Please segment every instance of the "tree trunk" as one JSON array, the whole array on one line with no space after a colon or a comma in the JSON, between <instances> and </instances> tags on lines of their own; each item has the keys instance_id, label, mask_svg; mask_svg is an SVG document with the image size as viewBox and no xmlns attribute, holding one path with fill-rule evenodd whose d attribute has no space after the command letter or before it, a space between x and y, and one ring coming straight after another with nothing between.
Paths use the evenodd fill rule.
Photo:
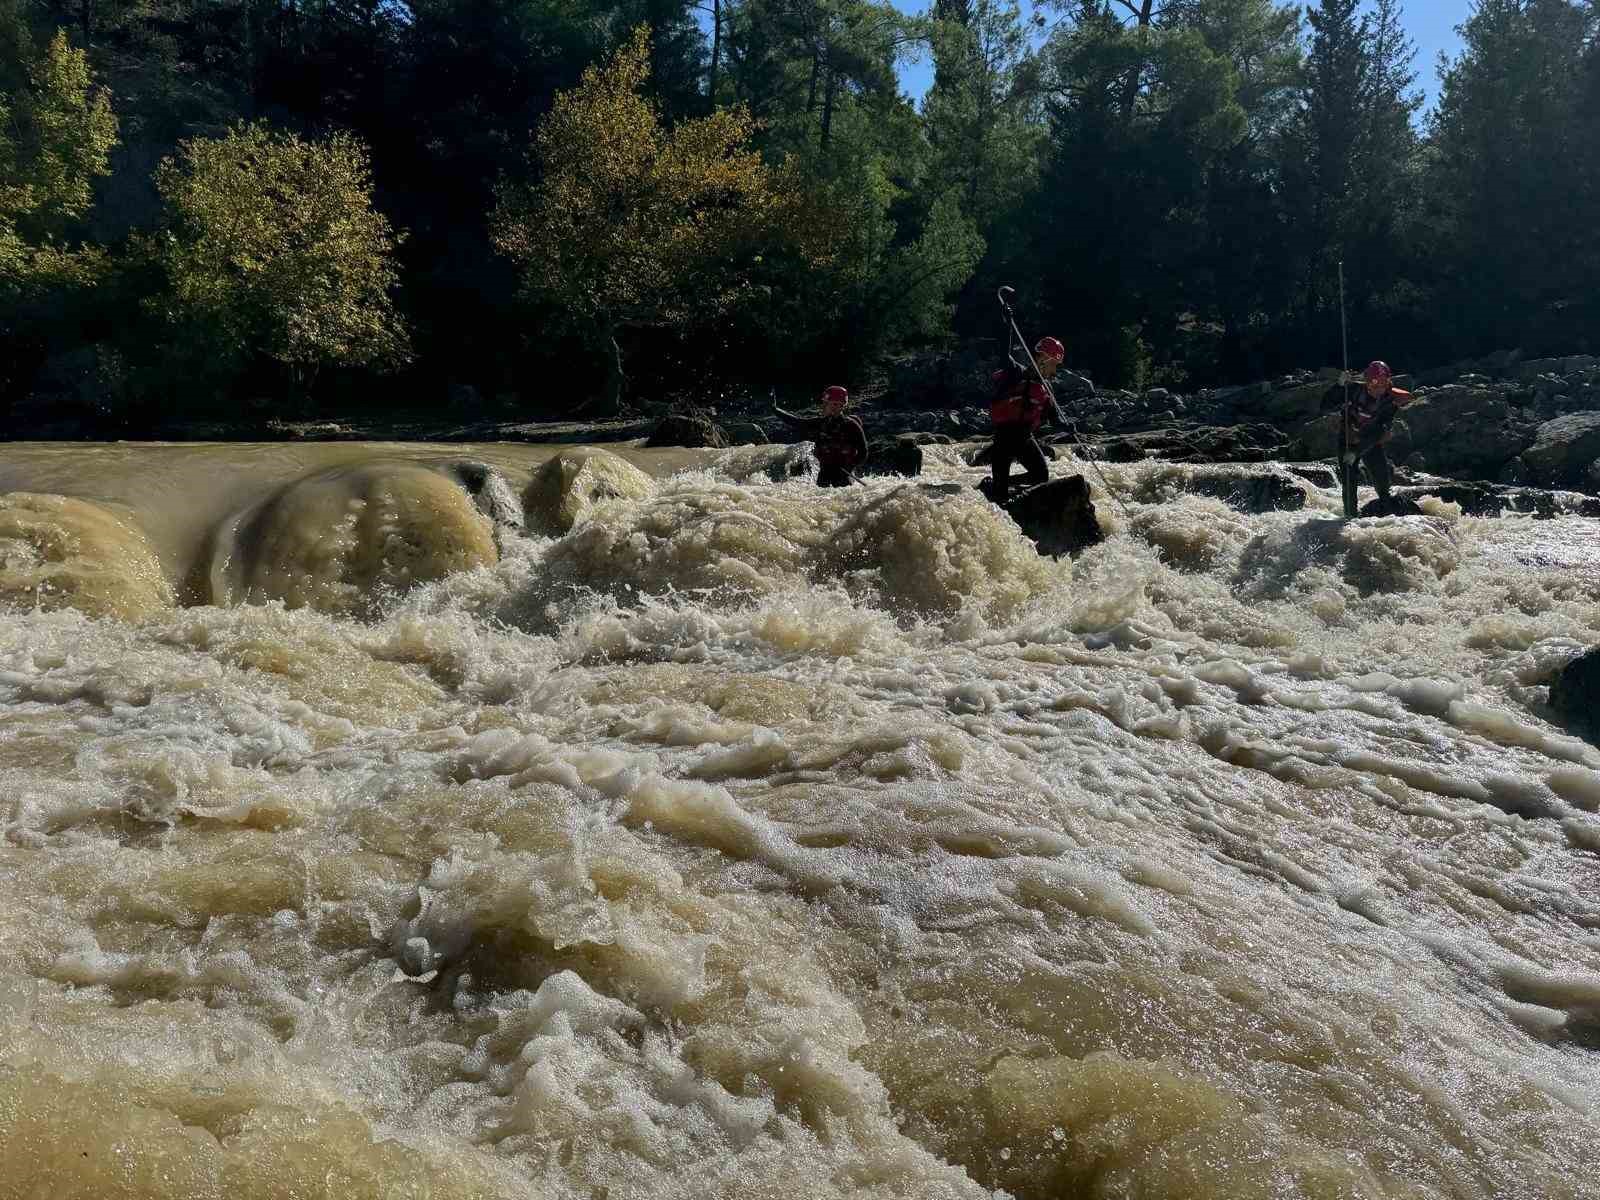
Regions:
<instances>
[{"instance_id":1,"label":"tree trunk","mask_svg":"<svg viewBox=\"0 0 1600 1200\"><path fill-rule=\"evenodd\" d=\"M1132 118L1142 77L1143 66L1141 62L1133 68L1125 83L1121 103L1122 116L1125 122ZM1151 17L1154 0L1143 0L1138 17L1138 28L1142 30L1147 29L1151 23Z\"/></svg>"},{"instance_id":2,"label":"tree trunk","mask_svg":"<svg viewBox=\"0 0 1600 1200\"><path fill-rule=\"evenodd\" d=\"M823 151L827 150L831 137L831 125L834 109L837 85L837 76L830 68L827 73L821 122L820 146Z\"/></svg>"},{"instance_id":3,"label":"tree trunk","mask_svg":"<svg viewBox=\"0 0 1600 1200\"><path fill-rule=\"evenodd\" d=\"M604 387L595 412L596 416L616 416L624 410L622 400L626 387L626 378L623 366L623 356L617 337L617 330L613 327L605 330L602 336L602 345L606 360L606 377Z\"/></svg>"},{"instance_id":4,"label":"tree trunk","mask_svg":"<svg viewBox=\"0 0 1600 1200\"><path fill-rule=\"evenodd\" d=\"M721 0L712 0L713 31L708 80L707 111L714 112L716 107L716 99L719 71L722 17Z\"/></svg>"}]
</instances>

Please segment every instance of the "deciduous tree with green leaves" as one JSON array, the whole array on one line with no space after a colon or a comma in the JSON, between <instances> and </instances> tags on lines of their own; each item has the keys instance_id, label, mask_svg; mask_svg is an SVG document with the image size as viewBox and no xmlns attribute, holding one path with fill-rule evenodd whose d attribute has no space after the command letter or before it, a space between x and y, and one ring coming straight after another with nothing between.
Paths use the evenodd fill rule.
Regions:
<instances>
[{"instance_id":1,"label":"deciduous tree with green leaves","mask_svg":"<svg viewBox=\"0 0 1600 1200\"><path fill-rule=\"evenodd\" d=\"M153 246L170 288L152 300L172 324L195 333L207 352L239 366L258 354L281 365L295 394L302 394L320 368L333 365L386 368L401 364L409 355L407 333L391 302L397 278L394 256L398 240L386 217L374 209L366 150L354 137L339 134L319 143L257 124L240 124L220 138L192 138L158 168L156 183L167 210L167 226Z\"/></svg>"},{"instance_id":2,"label":"deciduous tree with green leaves","mask_svg":"<svg viewBox=\"0 0 1600 1200\"><path fill-rule=\"evenodd\" d=\"M0 16L0 36L6 44L0 71L0 292L10 292L13 299L46 286L85 282L104 258L96 249L75 250L65 237L74 223L83 220L93 204L93 179L109 173L109 154L116 144L117 124L107 94L94 86L85 54L71 46L64 31L58 31L42 52L35 54L28 29L13 6Z\"/></svg>"},{"instance_id":3,"label":"deciduous tree with green leaves","mask_svg":"<svg viewBox=\"0 0 1600 1200\"><path fill-rule=\"evenodd\" d=\"M667 127L644 88L651 68L648 30L641 25L609 63L588 69L577 87L560 95L535 134L529 178L503 181L491 222L495 244L520 268L523 293L578 331L607 363L603 410L614 413L621 405L624 382L622 341L629 331L649 329L685 332L727 313L748 290L770 248L808 242L821 252L827 238L808 234L804 204L793 172L769 168L750 144L755 125L741 106Z\"/></svg>"}]
</instances>

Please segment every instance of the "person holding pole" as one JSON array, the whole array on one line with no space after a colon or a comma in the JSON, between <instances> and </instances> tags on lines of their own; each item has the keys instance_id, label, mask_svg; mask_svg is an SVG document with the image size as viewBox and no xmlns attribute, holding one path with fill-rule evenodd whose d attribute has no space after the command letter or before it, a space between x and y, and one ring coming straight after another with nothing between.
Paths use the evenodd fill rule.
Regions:
<instances>
[{"instance_id":1,"label":"person holding pole","mask_svg":"<svg viewBox=\"0 0 1600 1200\"><path fill-rule=\"evenodd\" d=\"M1048 335L1037 342L1029 369L1015 362L994 372L990 412L993 429L991 501L1003 507L1008 497L1011 465L1017 461L1024 467L1027 487L1049 481L1048 461L1035 436L1047 414L1059 425L1066 424L1048 384L1060 368L1065 356L1063 344Z\"/></svg>"},{"instance_id":2,"label":"person holding pole","mask_svg":"<svg viewBox=\"0 0 1600 1200\"><path fill-rule=\"evenodd\" d=\"M1348 331L1345 294L1344 266L1342 258L1338 263L1342 356L1341 389L1343 393L1337 471L1341 486L1344 516L1349 520L1358 516L1358 492L1361 463L1365 463L1377 493L1379 515L1387 515L1391 508L1390 493L1392 469L1385 449L1397 411L1411 401L1411 393L1392 387L1392 372L1387 363L1377 359L1368 364L1359 380L1349 370ZM1351 388L1359 382L1361 390L1352 394Z\"/></svg>"},{"instance_id":3,"label":"person holding pole","mask_svg":"<svg viewBox=\"0 0 1600 1200\"><path fill-rule=\"evenodd\" d=\"M1093 395L1093 383L1061 368L1066 354L1063 344L1054 336L1041 337L1031 353L1016 324L1012 304L1016 292L1007 285L996 292L1007 331L1008 364L993 373L990 412L993 429L990 500L1003 507L1009 496L1010 467L1014 461L1023 464L1028 487L1043 483L1049 480L1048 461L1035 436L1046 415L1059 427L1070 428L1055 399L1051 381L1061 377Z\"/></svg>"},{"instance_id":4,"label":"person holding pole","mask_svg":"<svg viewBox=\"0 0 1600 1200\"><path fill-rule=\"evenodd\" d=\"M1340 379L1346 393L1339 448L1339 466L1345 517L1357 517L1357 496L1361 465L1365 464L1378 496L1379 515L1387 515L1391 507L1390 493L1392 469L1385 447L1396 415L1412 398L1410 393L1393 387L1391 368L1382 360L1375 360L1366 367L1359 380L1346 370ZM1351 396L1349 388L1359 382L1361 388Z\"/></svg>"}]
</instances>

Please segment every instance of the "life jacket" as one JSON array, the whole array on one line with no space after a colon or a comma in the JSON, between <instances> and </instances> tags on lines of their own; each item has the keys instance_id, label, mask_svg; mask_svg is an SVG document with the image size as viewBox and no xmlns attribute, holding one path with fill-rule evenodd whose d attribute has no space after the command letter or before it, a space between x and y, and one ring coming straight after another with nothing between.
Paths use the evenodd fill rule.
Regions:
<instances>
[{"instance_id":1,"label":"life jacket","mask_svg":"<svg viewBox=\"0 0 1600 1200\"><path fill-rule=\"evenodd\" d=\"M991 377L994 388L990 409L991 421L996 426L1024 425L1030 429L1038 429L1049 404L1049 394L1040 382L1031 379L1015 366L996 370Z\"/></svg>"},{"instance_id":2,"label":"life jacket","mask_svg":"<svg viewBox=\"0 0 1600 1200\"><path fill-rule=\"evenodd\" d=\"M859 464L863 457L861 446L865 439L864 429L857 417L841 416L823 419L815 441L815 455L819 463L848 469Z\"/></svg>"},{"instance_id":3,"label":"life jacket","mask_svg":"<svg viewBox=\"0 0 1600 1200\"><path fill-rule=\"evenodd\" d=\"M1359 433L1364 433L1376 423L1379 429L1386 431L1399 409L1405 407L1413 398L1410 392L1391 387L1385 395L1374 399L1364 389L1360 389L1351 400L1350 411L1351 423Z\"/></svg>"}]
</instances>

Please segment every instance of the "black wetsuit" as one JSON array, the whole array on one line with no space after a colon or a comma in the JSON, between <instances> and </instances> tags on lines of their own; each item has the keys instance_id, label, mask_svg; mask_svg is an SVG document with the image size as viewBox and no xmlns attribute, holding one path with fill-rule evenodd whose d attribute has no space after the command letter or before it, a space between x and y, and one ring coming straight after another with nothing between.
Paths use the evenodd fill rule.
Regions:
<instances>
[{"instance_id":1,"label":"black wetsuit","mask_svg":"<svg viewBox=\"0 0 1600 1200\"><path fill-rule=\"evenodd\" d=\"M798 416L779 409L779 415L806 429L813 439L819 467L816 482L819 487L847 486L857 481L852 472L868 459L868 444L861 421L855 416L836 415L811 418Z\"/></svg>"}]
</instances>

